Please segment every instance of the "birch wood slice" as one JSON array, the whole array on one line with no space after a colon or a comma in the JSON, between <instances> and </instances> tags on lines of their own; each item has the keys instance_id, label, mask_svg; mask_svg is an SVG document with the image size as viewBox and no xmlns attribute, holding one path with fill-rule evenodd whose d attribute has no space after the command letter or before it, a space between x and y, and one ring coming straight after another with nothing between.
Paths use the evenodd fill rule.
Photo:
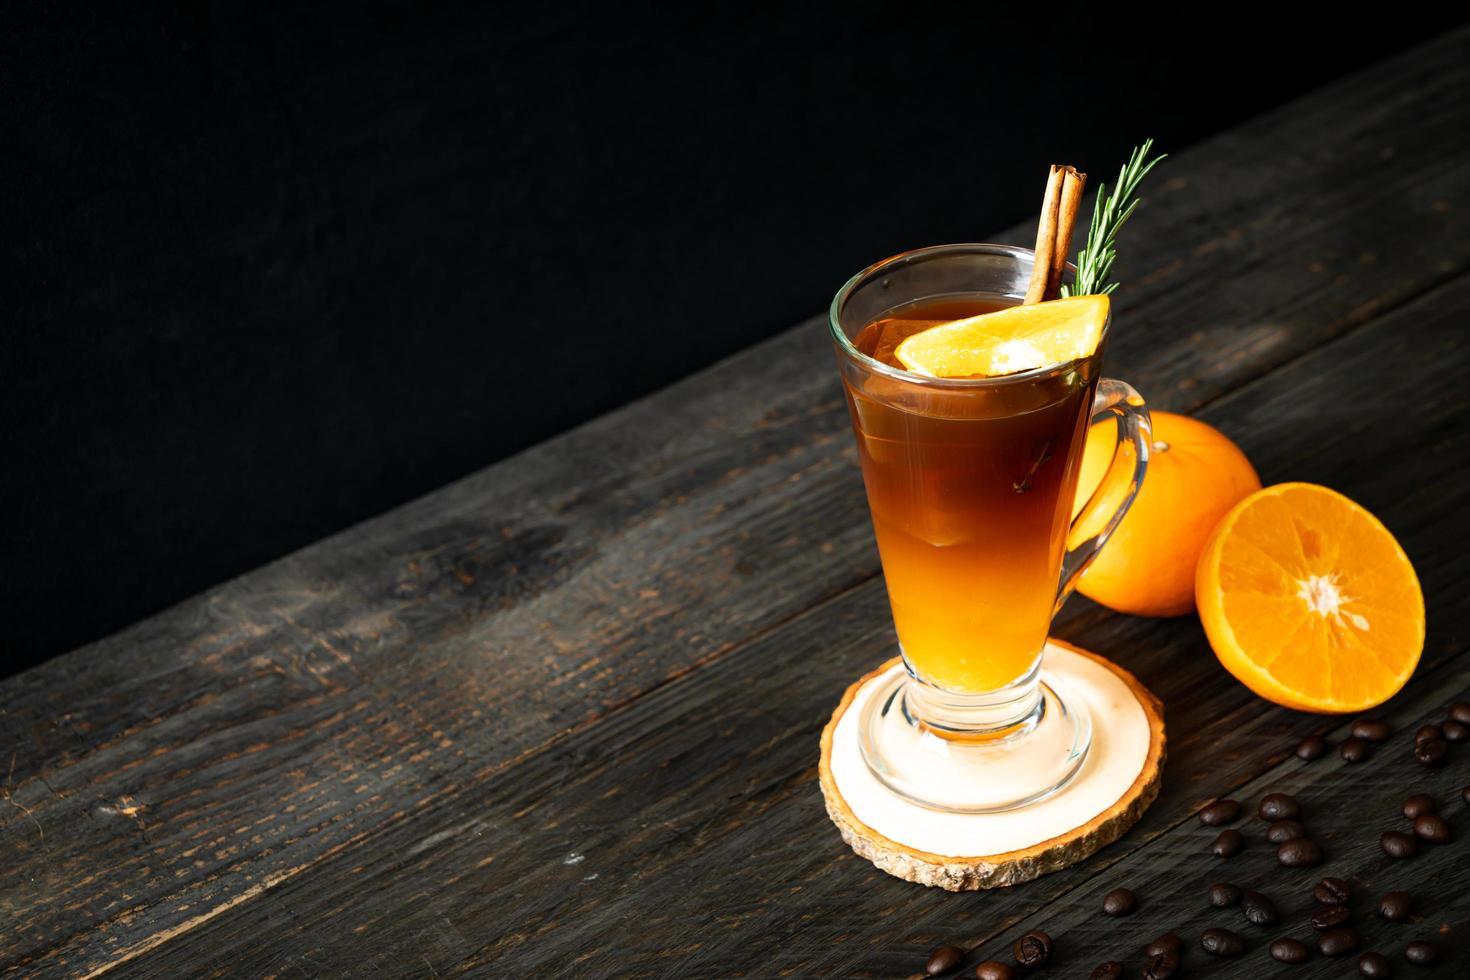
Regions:
<instances>
[{"instance_id":1,"label":"birch wood slice","mask_svg":"<svg viewBox=\"0 0 1470 980\"><path fill-rule=\"evenodd\" d=\"M882 870L905 880L953 891L985 889L1021 883L1081 861L1120 836L1135 823L1158 794L1166 750L1161 704L1131 673L1095 655L1052 638L1044 651L1043 676L1057 679L1071 695L1085 700L1092 716L1093 742L1084 766L1061 792L1038 803L1001 813L963 814L935 811L910 802L888 790L869 772L858 747L857 722L867 698L893 672L904 671L897 657L849 687L821 735L820 782L828 814L853 850Z\"/></svg>"}]
</instances>

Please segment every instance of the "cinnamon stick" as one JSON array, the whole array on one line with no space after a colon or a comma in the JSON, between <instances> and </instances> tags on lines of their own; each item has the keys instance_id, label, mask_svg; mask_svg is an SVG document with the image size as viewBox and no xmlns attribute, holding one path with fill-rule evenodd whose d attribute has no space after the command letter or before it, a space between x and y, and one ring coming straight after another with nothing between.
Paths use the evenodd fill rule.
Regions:
<instances>
[{"instance_id":1,"label":"cinnamon stick","mask_svg":"<svg viewBox=\"0 0 1470 980\"><path fill-rule=\"evenodd\" d=\"M1023 305L1028 305L1055 298L1059 293L1060 283L1070 249L1072 235L1087 176L1070 166L1052 165L1050 171L1038 226L1031 279Z\"/></svg>"},{"instance_id":2,"label":"cinnamon stick","mask_svg":"<svg viewBox=\"0 0 1470 980\"><path fill-rule=\"evenodd\" d=\"M1051 165L1040 216L1034 252L1033 270L1023 305L1030 305L1040 302L1045 298L1050 277L1051 259L1055 246L1062 187L1064 183L1064 172L1061 166Z\"/></svg>"},{"instance_id":3,"label":"cinnamon stick","mask_svg":"<svg viewBox=\"0 0 1470 980\"><path fill-rule=\"evenodd\" d=\"M1046 294L1047 299L1056 298L1059 294L1061 281L1070 252L1073 230L1084 191L1087 175L1078 171L1073 167L1068 166L1065 173L1059 210L1058 227Z\"/></svg>"}]
</instances>

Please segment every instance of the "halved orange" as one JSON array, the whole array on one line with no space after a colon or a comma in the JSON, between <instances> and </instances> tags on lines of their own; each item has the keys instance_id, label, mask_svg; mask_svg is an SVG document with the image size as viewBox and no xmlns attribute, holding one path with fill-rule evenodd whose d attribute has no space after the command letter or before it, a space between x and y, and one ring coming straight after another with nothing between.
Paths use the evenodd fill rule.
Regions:
<instances>
[{"instance_id":1,"label":"halved orange","mask_svg":"<svg viewBox=\"0 0 1470 980\"><path fill-rule=\"evenodd\" d=\"M1244 499L1225 515L1205 546L1196 573L1196 599L1202 623L1217 657L1229 672L1261 697L1296 710L1323 713L1357 712L1385 702L1405 685L1419 661L1425 637L1425 611L1420 583L1405 552L1385 526L1368 511L1336 491L1314 484L1286 483L1265 488Z\"/></svg>"},{"instance_id":2,"label":"halved orange","mask_svg":"<svg viewBox=\"0 0 1470 980\"><path fill-rule=\"evenodd\" d=\"M1008 308L931 327L906 338L896 347L895 356L909 371L934 377L953 378L998 376L1066 362L1089 355L1098 348L1111 306L1108 295L1088 295Z\"/></svg>"}]
</instances>

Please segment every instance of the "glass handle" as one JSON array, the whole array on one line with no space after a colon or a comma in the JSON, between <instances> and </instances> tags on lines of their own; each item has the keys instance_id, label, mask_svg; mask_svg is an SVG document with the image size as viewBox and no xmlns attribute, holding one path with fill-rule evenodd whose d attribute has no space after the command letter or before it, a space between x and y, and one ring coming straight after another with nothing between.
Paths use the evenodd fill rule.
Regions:
<instances>
[{"instance_id":1,"label":"glass handle","mask_svg":"<svg viewBox=\"0 0 1470 980\"><path fill-rule=\"evenodd\" d=\"M1091 424L1095 425L1110 416L1117 424L1117 440L1111 462L1093 494L1072 521L1062 564L1060 582L1054 611L1059 609L1074 589L1078 580L1126 514L1143 482L1152 441L1150 415L1143 398L1129 385L1121 381L1105 378L1100 381L1095 395Z\"/></svg>"}]
</instances>

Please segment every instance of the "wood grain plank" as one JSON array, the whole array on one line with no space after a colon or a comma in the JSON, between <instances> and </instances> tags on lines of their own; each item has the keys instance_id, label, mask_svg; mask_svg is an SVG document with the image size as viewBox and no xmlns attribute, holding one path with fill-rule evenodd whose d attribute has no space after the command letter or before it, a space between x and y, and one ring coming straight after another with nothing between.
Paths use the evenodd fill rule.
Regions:
<instances>
[{"instance_id":1,"label":"wood grain plank","mask_svg":"<svg viewBox=\"0 0 1470 980\"><path fill-rule=\"evenodd\" d=\"M971 946L971 961L1005 957L1011 943L1031 929L1044 929L1059 942L1056 968L1080 976L1105 959L1118 959L1134 971L1142 966L1141 945L1166 931L1176 931L1186 939L1187 974L1192 977L1243 977L1284 971L1268 954L1270 941L1290 935L1314 947L1314 959L1289 973L1310 980L1355 974L1357 953L1342 960L1315 956L1315 931L1307 920L1317 906L1310 889L1327 874L1350 880L1355 893L1350 905L1363 951L1376 950L1390 958L1401 973L1419 977L1463 977L1470 958L1470 892L1465 889L1466 848L1470 846L1470 811L1461 800L1461 791L1470 781L1470 748L1459 746L1443 769L1425 769L1412 758L1413 733L1421 724L1443 720L1449 704L1470 694L1470 656L1458 655L1418 682L1382 716L1393 724L1396 734L1361 764L1349 765L1333 754L1308 765L1290 756L1231 792L1251 814L1234 825L1249 838L1245 852L1225 862L1208 854L1217 831L1187 818L1154 841L1112 864L1058 901ZM1281 869L1263 836L1266 824L1253 816L1254 804L1269 792L1286 792L1301 801L1310 834L1323 845L1327 860L1319 868ZM1382 852L1378 837L1384 830L1409 830L1400 808L1409 792L1429 792L1454 830L1454 842L1445 846L1422 845L1413 860L1393 860ZM1238 909L1213 909L1206 898L1210 883L1223 880L1265 893L1278 905L1282 922L1273 928L1251 926ZM1248 954L1238 961L1212 959L1197 946L1200 933L1211 926L1229 928L1248 938ZM1103 895L1122 884L1144 897L1139 913L1122 922L1100 914ZM1392 890L1407 890L1414 898L1414 915L1409 922L1389 923L1375 914L1379 897ZM1406 967L1401 954L1406 942L1429 939L1441 947L1441 960L1435 969ZM1330 733L1335 744L1348 735L1350 721Z\"/></svg>"},{"instance_id":2,"label":"wood grain plank","mask_svg":"<svg viewBox=\"0 0 1470 980\"><path fill-rule=\"evenodd\" d=\"M1058 633L1115 658L1147 682L1169 709L1170 753L1163 794L1138 829L1085 864L1013 890L956 896L892 880L847 852L823 813L814 773L816 736L845 684L893 649L882 584L874 580L808 612L773 633L479 786L282 886L270 900L244 905L145 957L139 968L161 972L192 962L221 973L390 975L403 964L425 962L437 973L659 976L892 976L910 971L938 941L979 942L1045 908L1072 909L1070 892L1115 867L1148 868L1147 888L1186 868L1189 881L1212 872L1189 814L1214 796L1235 791L1266 772L1296 773L1284 760L1299 735L1344 725L1276 708L1254 697L1218 668L1193 617L1163 621L1117 616L1086 604L1068 608ZM1220 400L1203 415L1239 439L1269 482L1304 478L1340 487L1378 512L1398 535L1421 573L1431 614L1429 642L1419 676L1392 707L1402 718L1417 717L1425 700L1450 700L1465 687L1470 600L1462 586L1470 561L1461 544L1470 491L1458 477L1470 447L1470 397L1461 383L1470 361L1462 336L1470 305L1468 276ZM1327 781L1332 800L1405 794L1413 767L1398 782L1326 762L1290 778ZM1470 780L1470 748L1436 781ZM1061 920L1082 930L1087 914Z\"/></svg>"},{"instance_id":3,"label":"wood grain plank","mask_svg":"<svg viewBox=\"0 0 1470 980\"><path fill-rule=\"evenodd\" d=\"M0 744L10 747L0 837L19 857L0 874L0 965L85 972L142 952L427 810L439 802L876 574L877 564L823 332L811 322L661 393L0 686ZM1133 286L1112 364L1167 406L1194 406L1444 281L1470 262L1470 219L1457 193L1465 186L1470 34L1463 30L1181 155L1133 229L1123 272Z\"/></svg>"}]
</instances>

